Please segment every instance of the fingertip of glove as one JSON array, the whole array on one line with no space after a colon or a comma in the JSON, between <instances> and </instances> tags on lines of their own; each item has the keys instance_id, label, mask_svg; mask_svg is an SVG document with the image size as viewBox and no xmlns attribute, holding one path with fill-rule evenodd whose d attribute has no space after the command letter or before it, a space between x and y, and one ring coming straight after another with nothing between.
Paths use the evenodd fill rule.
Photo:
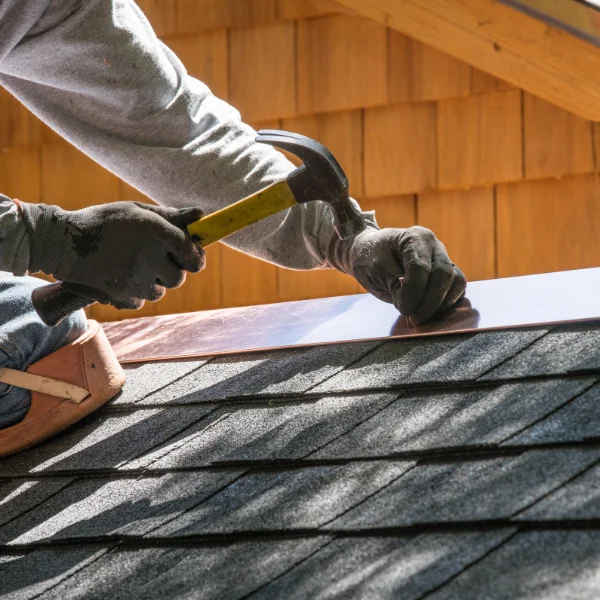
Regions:
<instances>
[{"instance_id":1,"label":"fingertip of glove","mask_svg":"<svg viewBox=\"0 0 600 600\"><path fill-rule=\"evenodd\" d=\"M400 313L408 318L413 318L417 312L418 304L412 299L407 299L400 296L397 300L395 299L394 305Z\"/></svg>"},{"instance_id":2,"label":"fingertip of glove","mask_svg":"<svg viewBox=\"0 0 600 600\"><path fill-rule=\"evenodd\" d=\"M197 207L187 208L179 209L179 213L171 219L169 219L171 223L181 228L182 228L200 219L204 216L204 211Z\"/></svg>"},{"instance_id":3,"label":"fingertip of glove","mask_svg":"<svg viewBox=\"0 0 600 600\"><path fill-rule=\"evenodd\" d=\"M136 203L140 207L151 211L160 216L168 222L180 229L184 229L188 225L193 222L200 219L204 216L204 211L199 207L191 207L179 208L159 206Z\"/></svg>"},{"instance_id":4,"label":"fingertip of glove","mask_svg":"<svg viewBox=\"0 0 600 600\"><path fill-rule=\"evenodd\" d=\"M142 308L145 304L145 300L140 298L129 298L125 300L112 300L109 304L115 308L119 310L138 310Z\"/></svg>"}]
</instances>

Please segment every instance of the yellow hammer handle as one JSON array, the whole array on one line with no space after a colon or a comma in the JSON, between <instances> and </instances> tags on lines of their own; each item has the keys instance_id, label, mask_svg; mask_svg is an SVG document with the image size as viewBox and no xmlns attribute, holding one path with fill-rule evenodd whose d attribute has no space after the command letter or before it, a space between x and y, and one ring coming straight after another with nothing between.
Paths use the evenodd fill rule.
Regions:
<instances>
[{"instance_id":1,"label":"yellow hammer handle","mask_svg":"<svg viewBox=\"0 0 600 600\"><path fill-rule=\"evenodd\" d=\"M273 184L254 194L188 225L187 230L194 241L202 247L206 247L248 226L285 209L294 206L297 202L288 184L287 179Z\"/></svg>"}]
</instances>

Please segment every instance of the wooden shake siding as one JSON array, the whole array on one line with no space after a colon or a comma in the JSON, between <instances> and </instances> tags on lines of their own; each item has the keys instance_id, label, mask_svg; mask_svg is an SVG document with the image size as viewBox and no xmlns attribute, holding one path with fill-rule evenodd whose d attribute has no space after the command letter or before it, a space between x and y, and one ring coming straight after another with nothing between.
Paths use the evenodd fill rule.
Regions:
<instances>
[{"instance_id":1,"label":"wooden shake siding","mask_svg":"<svg viewBox=\"0 0 600 600\"><path fill-rule=\"evenodd\" d=\"M353 16L330 1L302 0L144 0L139 2L161 39L178 54L190 73L206 82L216 94L234 104L253 127L285 128L319 139L335 153L350 177L351 191L365 209L376 209L380 225L403 227L418 224L433 229L470 280L599 266L600 208L598 176L599 128L591 123L374 22ZM0 92L0 191L26 201L53 203L72 209L115 200L142 199L141 195L64 142L14 101L6 92ZM105 320L361 292L354 280L333 271L301 272L282 270L220 245L208 249L208 268L157 303L147 303L142 312L118 311L99 305L90 310L94 317Z\"/></svg>"}]
</instances>

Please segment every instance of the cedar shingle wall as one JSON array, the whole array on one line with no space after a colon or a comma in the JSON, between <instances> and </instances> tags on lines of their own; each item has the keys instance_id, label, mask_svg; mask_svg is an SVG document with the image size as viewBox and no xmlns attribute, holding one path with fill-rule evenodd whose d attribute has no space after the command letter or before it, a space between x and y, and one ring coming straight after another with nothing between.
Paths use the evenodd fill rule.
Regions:
<instances>
[{"instance_id":1,"label":"cedar shingle wall","mask_svg":"<svg viewBox=\"0 0 600 600\"><path fill-rule=\"evenodd\" d=\"M207 82L216 94L230 101L253 126L290 129L319 139L335 153L349 175L352 193L368 209L376 209L381 225L403 227L418 223L433 229L471 280L599 265L600 204L598 196L597 157L600 130L595 125L534 97L465 64L374 23L351 16L325 0L139 0L159 36L178 54L191 74ZM121 199L140 199L140 194L93 163L46 128L5 93L0 91L0 191L26 200L55 203L70 209ZM337 273L283 271L219 245L209 249L207 271L189 279L185 286L134 314L157 314L360 292L354 281ZM91 312L99 319L125 318L133 314L97 306Z\"/></svg>"}]
</instances>

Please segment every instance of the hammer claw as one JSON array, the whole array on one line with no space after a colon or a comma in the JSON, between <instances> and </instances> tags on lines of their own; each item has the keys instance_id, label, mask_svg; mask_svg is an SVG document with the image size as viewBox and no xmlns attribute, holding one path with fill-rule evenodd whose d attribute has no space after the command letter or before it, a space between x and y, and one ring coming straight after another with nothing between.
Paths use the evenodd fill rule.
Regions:
<instances>
[{"instance_id":1,"label":"hammer claw","mask_svg":"<svg viewBox=\"0 0 600 600\"><path fill-rule=\"evenodd\" d=\"M256 142L267 144L283 149L299 157L305 163L289 175L287 181L298 203L320 200L329 204L333 213L335 227L338 234L342 239L354 236L365 228L366 224L360 211L350 200L348 192L348 180L342 168L329 150L318 142L308 137L294 133L276 130L259 130Z\"/></svg>"}]
</instances>

